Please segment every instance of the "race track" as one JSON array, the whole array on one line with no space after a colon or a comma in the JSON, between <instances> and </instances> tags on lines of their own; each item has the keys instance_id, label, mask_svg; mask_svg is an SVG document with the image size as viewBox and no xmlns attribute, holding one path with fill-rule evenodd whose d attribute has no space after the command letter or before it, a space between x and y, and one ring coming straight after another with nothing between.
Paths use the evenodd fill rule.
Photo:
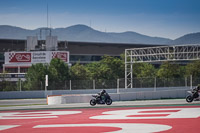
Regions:
<instances>
[{"instance_id":1,"label":"race track","mask_svg":"<svg viewBox=\"0 0 200 133\"><path fill-rule=\"evenodd\" d=\"M176 104L175 101L177 100L160 100L140 101L118 102L114 102L112 106L100 105L92 107L87 104L83 104L73 105L74 104L56 106L48 108L48 105L35 106L35 108L28 106L24 106L24 108L20 109L13 105L11 109L1 107L0 116L0 132L5 133L28 133L40 133L44 132L53 133L64 133L68 132L73 133L134 133L150 133L154 132L171 133L185 133L189 132L191 133L195 133L200 130L199 124L200 120L200 102L195 102L191 104L186 103L183 99L178 99Z\"/></svg>"}]
</instances>

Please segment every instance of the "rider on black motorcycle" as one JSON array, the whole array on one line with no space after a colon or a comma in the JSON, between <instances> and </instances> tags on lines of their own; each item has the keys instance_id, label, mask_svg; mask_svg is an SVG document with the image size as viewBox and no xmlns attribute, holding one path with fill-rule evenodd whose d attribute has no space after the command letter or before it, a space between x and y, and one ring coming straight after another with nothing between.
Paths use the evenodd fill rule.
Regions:
<instances>
[{"instance_id":1,"label":"rider on black motorcycle","mask_svg":"<svg viewBox=\"0 0 200 133\"><path fill-rule=\"evenodd\" d=\"M103 90L98 93L100 100L100 102L101 100L104 104L106 99L107 94L106 90Z\"/></svg>"},{"instance_id":2,"label":"rider on black motorcycle","mask_svg":"<svg viewBox=\"0 0 200 133\"><path fill-rule=\"evenodd\" d=\"M95 106L97 104L102 104L111 105L112 104L112 100L108 93L104 90L103 90L98 93L96 94L98 95L92 95L93 98L90 100L90 105Z\"/></svg>"}]
</instances>

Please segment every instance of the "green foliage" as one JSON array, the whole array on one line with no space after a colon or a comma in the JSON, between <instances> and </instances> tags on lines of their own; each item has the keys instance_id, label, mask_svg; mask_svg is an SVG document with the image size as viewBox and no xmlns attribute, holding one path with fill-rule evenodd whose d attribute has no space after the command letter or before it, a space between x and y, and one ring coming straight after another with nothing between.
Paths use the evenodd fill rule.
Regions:
<instances>
[{"instance_id":1,"label":"green foliage","mask_svg":"<svg viewBox=\"0 0 200 133\"><path fill-rule=\"evenodd\" d=\"M7 80L4 80L0 81L0 91L17 91L17 87L15 82L5 81Z\"/></svg>"},{"instance_id":2,"label":"green foliage","mask_svg":"<svg viewBox=\"0 0 200 133\"><path fill-rule=\"evenodd\" d=\"M26 81L24 87L28 90L35 90L44 89L45 85L45 75L48 75L48 78L50 86L54 87L57 86L60 81L64 81L70 78L68 65L67 65L61 60L56 58L51 60L50 64L43 64L39 63L37 64L33 64L28 70L28 71L26 75Z\"/></svg>"},{"instance_id":3,"label":"green foliage","mask_svg":"<svg viewBox=\"0 0 200 133\"><path fill-rule=\"evenodd\" d=\"M87 69L89 73L89 79L92 79L90 80L95 79L95 80L98 79L102 79L100 78L104 77L105 71L104 73L105 69L104 71L100 70L100 68L103 68L99 62L95 62L88 64L85 66Z\"/></svg>"},{"instance_id":4,"label":"green foliage","mask_svg":"<svg viewBox=\"0 0 200 133\"><path fill-rule=\"evenodd\" d=\"M199 79L200 75L200 60L196 61L195 61L191 63L187 64L186 69L186 76L190 76L191 75L196 78L197 76Z\"/></svg>"},{"instance_id":5,"label":"green foliage","mask_svg":"<svg viewBox=\"0 0 200 133\"><path fill-rule=\"evenodd\" d=\"M184 75L184 67L181 67L177 64L173 64L169 62L164 62L160 67L157 73L157 76L161 78L178 78Z\"/></svg>"},{"instance_id":6,"label":"green foliage","mask_svg":"<svg viewBox=\"0 0 200 133\"><path fill-rule=\"evenodd\" d=\"M33 90L44 89L40 87L42 86L40 85L44 84L45 79L45 75L49 74L48 73L48 66L47 64L37 63L39 64L34 64L29 68L27 73L26 76L25 88L28 90Z\"/></svg>"},{"instance_id":7,"label":"green foliage","mask_svg":"<svg viewBox=\"0 0 200 133\"><path fill-rule=\"evenodd\" d=\"M140 68L140 72L141 71L138 75L138 77L144 77L148 78L151 77L155 77L156 73L156 71L155 67L151 64L147 63L143 63Z\"/></svg>"},{"instance_id":8,"label":"green foliage","mask_svg":"<svg viewBox=\"0 0 200 133\"><path fill-rule=\"evenodd\" d=\"M90 78L93 79L109 79L107 80L113 79L124 78L124 61L121 60L121 59L114 57L108 56L104 55L106 56L103 56L102 60L98 62L91 63L87 65L86 65L88 72L89 70Z\"/></svg>"},{"instance_id":9,"label":"green foliage","mask_svg":"<svg viewBox=\"0 0 200 133\"><path fill-rule=\"evenodd\" d=\"M124 54L122 54L120 58L108 56L103 56L101 61L97 62L90 63L85 65L80 64L79 62L69 68L67 64L65 64L62 60L58 59L54 59L48 64L36 64L29 68L24 85L28 90L44 89L45 75L49 75L49 88L56 89L63 88L64 81L71 80L95 80L96 86L102 88L106 87L108 81L114 80L113 85L115 85L116 79L124 78L125 69L124 58ZM139 78L141 83L149 84L154 82L149 80L155 78L153 77L165 78L169 79L182 77L192 75L195 77L200 77L200 61L195 61L195 62L188 64L186 67L171 63L172 62L164 62L157 70L152 64L146 63L137 63L133 64L133 77ZM147 78L144 81L143 78ZM88 82L87 84L93 84ZM1 83L5 84L4 82ZM89 85L84 85L87 86Z\"/></svg>"},{"instance_id":10,"label":"green foliage","mask_svg":"<svg viewBox=\"0 0 200 133\"><path fill-rule=\"evenodd\" d=\"M72 66L70 70L71 78L71 79L76 80L84 80L88 79L89 75L89 73L86 67L82 65L78 62L79 63L77 63L73 66Z\"/></svg>"},{"instance_id":11,"label":"green foliage","mask_svg":"<svg viewBox=\"0 0 200 133\"><path fill-rule=\"evenodd\" d=\"M49 76L49 81L62 81L69 80L70 78L69 70L68 65L63 62L62 60L55 58L56 59L52 59L49 66L48 70Z\"/></svg>"},{"instance_id":12,"label":"green foliage","mask_svg":"<svg viewBox=\"0 0 200 133\"><path fill-rule=\"evenodd\" d=\"M141 78L146 77L144 78L155 77L156 75L156 69L152 64L146 63L136 63L134 64L133 65L133 77Z\"/></svg>"},{"instance_id":13,"label":"green foliage","mask_svg":"<svg viewBox=\"0 0 200 133\"><path fill-rule=\"evenodd\" d=\"M124 70L125 70L124 66L124 62L119 58L108 56L104 56L102 60L100 62L102 65L106 70L105 72L109 71L107 72L109 73L105 76L108 76L108 79L113 79L124 78Z\"/></svg>"}]
</instances>

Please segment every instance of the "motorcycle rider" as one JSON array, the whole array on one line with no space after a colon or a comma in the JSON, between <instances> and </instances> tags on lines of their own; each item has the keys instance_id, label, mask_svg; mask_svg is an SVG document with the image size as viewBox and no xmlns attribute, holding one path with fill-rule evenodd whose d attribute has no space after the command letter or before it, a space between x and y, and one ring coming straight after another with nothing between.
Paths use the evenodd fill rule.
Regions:
<instances>
[{"instance_id":1,"label":"motorcycle rider","mask_svg":"<svg viewBox=\"0 0 200 133\"><path fill-rule=\"evenodd\" d=\"M195 98L199 97L198 91L199 93L200 89L200 84L198 84L197 87L194 88L193 91L194 92L193 97Z\"/></svg>"},{"instance_id":2,"label":"motorcycle rider","mask_svg":"<svg viewBox=\"0 0 200 133\"><path fill-rule=\"evenodd\" d=\"M199 92L200 88L200 84L197 85L197 89Z\"/></svg>"},{"instance_id":3,"label":"motorcycle rider","mask_svg":"<svg viewBox=\"0 0 200 133\"><path fill-rule=\"evenodd\" d=\"M99 94L100 102L105 103L107 93L106 90L103 89L103 90L98 93Z\"/></svg>"}]
</instances>

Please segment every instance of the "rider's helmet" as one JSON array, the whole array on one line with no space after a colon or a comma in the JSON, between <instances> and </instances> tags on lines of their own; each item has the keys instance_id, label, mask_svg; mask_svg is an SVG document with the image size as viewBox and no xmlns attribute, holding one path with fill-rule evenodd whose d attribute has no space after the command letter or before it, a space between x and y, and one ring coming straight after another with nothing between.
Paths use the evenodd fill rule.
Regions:
<instances>
[{"instance_id":1,"label":"rider's helmet","mask_svg":"<svg viewBox=\"0 0 200 133\"><path fill-rule=\"evenodd\" d=\"M103 88L102 93L102 94L106 93L106 92Z\"/></svg>"},{"instance_id":2,"label":"rider's helmet","mask_svg":"<svg viewBox=\"0 0 200 133\"><path fill-rule=\"evenodd\" d=\"M197 87L198 90L200 90L200 84L198 84Z\"/></svg>"}]
</instances>

